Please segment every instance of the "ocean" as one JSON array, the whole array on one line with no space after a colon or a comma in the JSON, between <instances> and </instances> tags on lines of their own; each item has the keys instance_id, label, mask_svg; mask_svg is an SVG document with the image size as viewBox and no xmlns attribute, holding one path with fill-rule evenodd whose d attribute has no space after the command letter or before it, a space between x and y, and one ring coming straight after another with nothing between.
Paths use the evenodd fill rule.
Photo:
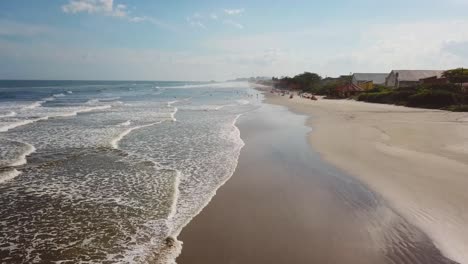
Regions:
<instances>
[{"instance_id":1,"label":"ocean","mask_svg":"<svg viewBox=\"0 0 468 264\"><path fill-rule=\"evenodd\" d=\"M259 107L258 94L245 83L134 82L113 81L0 81L0 259L5 263L171 263L180 251L181 245L176 239L182 228L207 205L217 190L234 172L243 142L235 123L240 116Z\"/></svg>"}]
</instances>

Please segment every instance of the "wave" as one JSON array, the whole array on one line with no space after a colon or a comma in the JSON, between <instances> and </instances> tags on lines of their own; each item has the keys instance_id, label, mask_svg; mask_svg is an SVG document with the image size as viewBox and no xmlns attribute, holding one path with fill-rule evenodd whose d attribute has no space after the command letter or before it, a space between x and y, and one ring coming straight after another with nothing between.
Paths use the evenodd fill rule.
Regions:
<instances>
[{"instance_id":1,"label":"wave","mask_svg":"<svg viewBox=\"0 0 468 264\"><path fill-rule=\"evenodd\" d=\"M34 109L43 105L44 103L49 102L56 100L56 98L67 96L65 94L61 93L59 94L53 94L53 95L49 97L43 98L41 100L33 102L33 103L29 105L24 107L23 109Z\"/></svg>"},{"instance_id":2,"label":"wave","mask_svg":"<svg viewBox=\"0 0 468 264\"><path fill-rule=\"evenodd\" d=\"M27 163L26 157L35 152L36 150L36 148L32 145L27 143L21 142L20 143L25 145L26 147L23 153L20 154L18 158L8 165L11 166L19 166L23 165Z\"/></svg>"},{"instance_id":3,"label":"wave","mask_svg":"<svg viewBox=\"0 0 468 264\"><path fill-rule=\"evenodd\" d=\"M173 192L173 197L172 202L170 207L170 211L167 218L169 221L174 218L175 215L177 211L177 204L179 196L179 189L180 181L182 174L182 172L178 170L176 170L176 173L174 181Z\"/></svg>"},{"instance_id":4,"label":"wave","mask_svg":"<svg viewBox=\"0 0 468 264\"><path fill-rule=\"evenodd\" d=\"M66 117L75 116L80 113L84 113L93 111L98 110L102 110L107 109L112 107L109 105L104 105L102 106L98 106L85 108L70 112L66 113L60 113L42 117L31 119L21 120L8 125L0 126L0 132L6 132L10 130L15 128L33 123L40 121L46 120L50 118L59 117Z\"/></svg>"},{"instance_id":5,"label":"wave","mask_svg":"<svg viewBox=\"0 0 468 264\"><path fill-rule=\"evenodd\" d=\"M125 130L119 134L113 139L110 142L111 147L115 149L118 149L119 147L119 143L122 139L133 131L139 129L155 125L160 123L162 122L157 122L153 123L144 125L136 126ZM128 120L127 122L129 122Z\"/></svg>"},{"instance_id":6,"label":"wave","mask_svg":"<svg viewBox=\"0 0 468 264\"><path fill-rule=\"evenodd\" d=\"M122 123L118 124L118 126L130 126L131 125L131 121L129 120L126 121Z\"/></svg>"},{"instance_id":7,"label":"wave","mask_svg":"<svg viewBox=\"0 0 468 264\"><path fill-rule=\"evenodd\" d=\"M243 99L238 99L240 100L236 100L237 103L241 105L245 105L251 103L247 100Z\"/></svg>"},{"instance_id":8,"label":"wave","mask_svg":"<svg viewBox=\"0 0 468 264\"><path fill-rule=\"evenodd\" d=\"M245 142L242 140L239 128L235 125L242 114L238 114L234 119L231 124L233 128L233 137L235 138L237 147L235 151L236 155L232 169L227 177L215 188L210 196L195 214L190 218L185 221L185 225L182 225L178 230L172 230L172 234L176 240L176 242L181 243L180 241L177 241L177 238L180 234L183 228L189 224L211 201L216 194L218 189L224 185L232 176L234 172L237 167L239 159L241 149L245 146Z\"/></svg>"},{"instance_id":9,"label":"wave","mask_svg":"<svg viewBox=\"0 0 468 264\"><path fill-rule=\"evenodd\" d=\"M173 100L175 101L171 101L167 102L167 106L170 107L174 104L180 102L179 100Z\"/></svg>"},{"instance_id":10,"label":"wave","mask_svg":"<svg viewBox=\"0 0 468 264\"><path fill-rule=\"evenodd\" d=\"M23 120L18 121L10 124L6 125L0 127L0 132L6 132L10 130L15 128L33 123L39 121L48 119L50 117L41 117L39 118Z\"/></svg>"},{"instance_id":11,"label":"wave","mask_svg":"<svg viewBox=\"0 0 468 264\"><path fill-rule=\"evenodd\" d=\"M178 109L179 108L175 107L173 112L170 114L172 115L170 115L173 122L175 122L178 120L175 118L176 112L177 114Z\"/></svg>"},{"instance_id":12,"label":"wave","mask_svg":"<svg viewBox=\"0 0 468 264\"><path fill-rule=\"evenodd\" d=\"M23 109L33 109L41 106L45 101L37 101L29 105L24 107Z\"/></svg>"},{"instance_id":13,"label":"wave","mask_svg":"<svg viewBox=\"0 0 468 264\"><path fill-rule=\"evenodd\" d=\"M216 111L220 110L225 107L236 106L233 104L227 104L225 105L207 105L193 106L187 105L189 106L183 106L183 110L202 111Z\"/></svg>"},{"instance_id":14,"label":"wave","mask_svg":"<svg viewBox=\"0 0 468 264\"><path fill-rule=\"evenodd\" d=\"M12 117L16 115L17 113L13 111L9 111L8 113L2 113L0 114L0 118L8 117Z\"/></svg>"},{"instance_id":15,"label":"wave","mask_svg":"<svg viewBox=\"0 0 468 264\"><path fill-rule=\"evenodd\" d=\"M15 169L11 169L11 170L0 172L0 184L8 181L20 175L21 173L21 172Z\"/></svg>"},{"instance_id":16,"label":"wave","mask_svg":"<svg viewBox=\"0 0 468 264\"><path fill-rule=\"evenodd\" d=\"M196 84L189 84L178 86L169 86L165 88L168 88L178 89L193 88L249 88L249 83L247 82L223 82L221 83L216 83Z\"/></svg>"}]
</instances>

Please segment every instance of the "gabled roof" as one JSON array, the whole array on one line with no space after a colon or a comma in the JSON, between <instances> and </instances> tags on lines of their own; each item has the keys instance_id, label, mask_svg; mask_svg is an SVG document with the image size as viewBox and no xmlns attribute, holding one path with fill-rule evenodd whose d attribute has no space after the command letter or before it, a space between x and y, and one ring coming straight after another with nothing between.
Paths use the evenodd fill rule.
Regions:
<instances>
[{"instance_id":1,"label":"gabled roof","mask_svg":"<svg viewBox=\"0 0 468 264\"><path fill-rule=\"evenodd\" d=\"M356 80L359 81L373 81L374 84L384 84L387 76L388 76L388 73L354 73L353 75Z\"/></svg>"},{"instance_id":2,"label":"gabled roof","mask_svg":"<svg viewBox=\"0 0 468 264\"><path fill-rule=\"evenodd\" d=\"M398 76L399 81L418 81L421 79L423 79L436 76L439 78L441 77L444 71L442 70L393 70L392 73L399 73L399 78Z\"/></svg>"}]
</instances>

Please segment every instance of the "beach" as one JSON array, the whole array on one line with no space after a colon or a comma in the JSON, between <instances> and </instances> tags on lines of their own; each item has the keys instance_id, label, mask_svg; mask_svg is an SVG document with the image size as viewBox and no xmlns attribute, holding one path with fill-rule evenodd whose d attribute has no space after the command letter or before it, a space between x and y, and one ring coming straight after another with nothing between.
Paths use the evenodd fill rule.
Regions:
<instances>
[{"instance_id":1,"label":"beach","mask_svg":"<svg viewBox=\"0 0 468 264\"><path fill-rule=\"evenodd\" d=\"M309 136L309 143L329 162L346 171L366 184L384 197L399 214L423 230L443 253L452 259L461 263L468 263L468 231L465 227L468 222L468 195L465 188L468 184L468 114L434 110L410 108L390 105L363 103L350 100L326 100L312 101L296 97L291 100L276 96L269 96L268 102L287 106L294 111L311 116L307 123L315 128Z\"/></svg>"},{"instance_id":2,"label":"beach","mask_svg":"<svg viewBox=\"0 0 468 264\"><path fill-rule=\"evenodd\" d=\"M463 172L467 165L465 149L457 147L466 127L462 119L449 120L453 118L464 118L462 114L449 114L445 112L412 109L345 101L320 100L316 102L296 97L292 99L267 93L265 103L260 109L242 116L237 123L245 145L241 152L238 165L232 177L217 192L210 203L183 230L178 239L183 242L183 250L176 262L181 264L216 263L463 263L464 236L463 223L467 223L463 205L466 200L462 190L466 183ZM450 127L451 132L442 134L448 140L436 146L446 145L444 157L426 154L432 146L430 140L425 146L422 142L435 135L421 129L420 145L411 138L419 136L400 130L418 126L414 122L422 115L431 117L420 121L427 128L443 122L440 126ZM379 124L393 124L393 130L382 132L386 127ZM451 220L451 228L441 225L442 220ZM450 240L441 239L441 231L445 234ZM431 133L442 133L435 128Z\"/></svg>"}]
</instances>

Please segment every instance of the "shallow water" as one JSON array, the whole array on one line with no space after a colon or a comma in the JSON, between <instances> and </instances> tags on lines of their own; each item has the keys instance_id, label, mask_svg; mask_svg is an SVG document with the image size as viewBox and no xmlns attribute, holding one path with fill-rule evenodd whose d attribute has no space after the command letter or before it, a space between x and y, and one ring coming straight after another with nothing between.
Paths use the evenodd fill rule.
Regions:
<instances>
[{"instance_id":1,"label":"shallow water","mask_svg":"<svg viewBox=\"0 0 468 264\"><path fill-rule=\"evenodd\" d=\"M0 259L5 263L41 263L45 262L68 263L136 263L157 259L170 261L178 249L177 241L168 242L167 237L176 237L180 231L210 200L217 188L233 174L242 144L235 122L239 116L257 107L256 93L244 83L211 84L168 82L119 82L1 81L0 86L0 211Z\"/></svg>"}]
</instances>

